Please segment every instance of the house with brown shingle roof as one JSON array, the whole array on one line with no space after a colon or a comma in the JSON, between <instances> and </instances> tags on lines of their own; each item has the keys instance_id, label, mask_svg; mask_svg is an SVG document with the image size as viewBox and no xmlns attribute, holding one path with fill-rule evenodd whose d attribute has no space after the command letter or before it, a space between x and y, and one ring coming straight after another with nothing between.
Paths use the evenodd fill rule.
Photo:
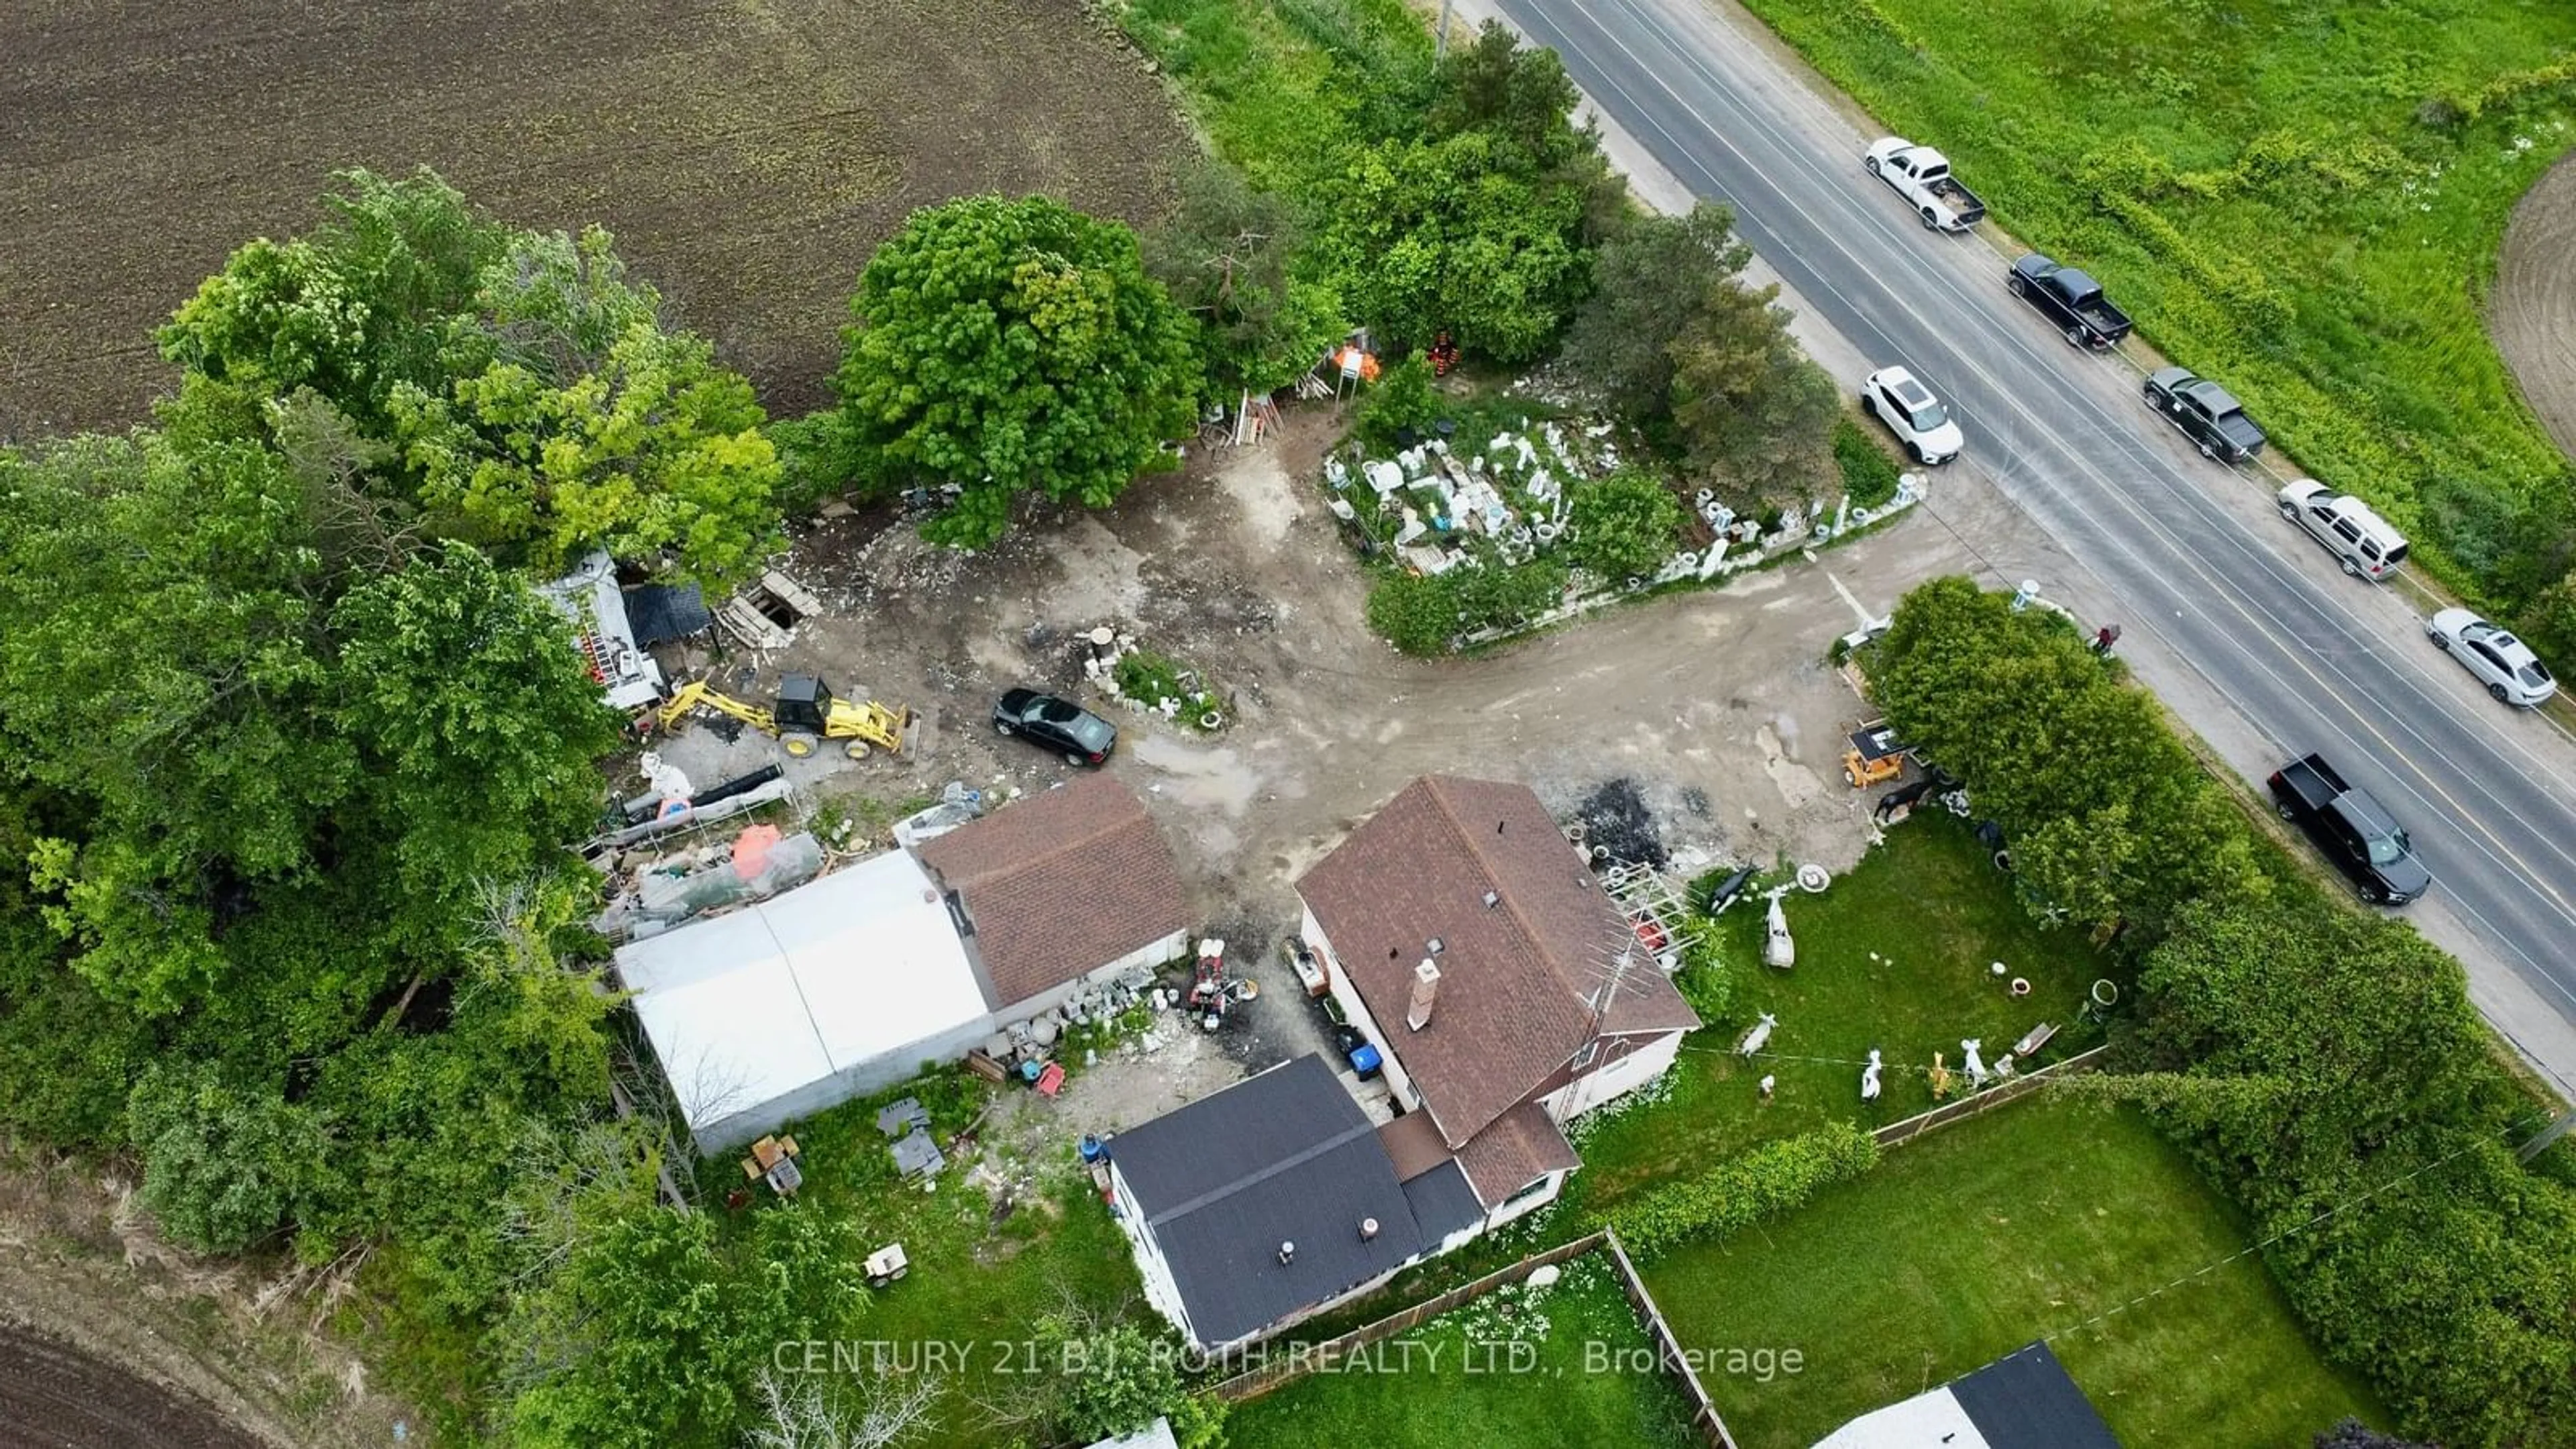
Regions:
<instances>
[{"instance_id":1,"label":"house with brown shingle roof","mask_svg":"<svg viewBox=\"0 0 2576 1449\"><path fill-rule=\"evenodd\" d=\"M1187 919L1183 888L1172 851L1133 790L1114 776L1097 772L1034 795L918 845L915 852L950 905L969 957L990 981L992 998L1022 1018L1050 1010L1086 982L1173 960L1186 948Z\"/></svg>"},{"instance_id":2,"label":"house with brown shingle roof","mask_svg":"<svg viewBox=\"0 0 2576 1449\"><path fill-rule=\"evenodd\" d=\"M1353 1025L1379 1046L1390 1088L1405 1113L1380 1131L1400 1176L1456 1161L1486 1209L1488 1228L1549 1202L1580 1161L1561 1129L1575 1117L1652 1081L1672 1064L1684 1034L1701 1024L1629 920L1527 786L1429 775L1401 791L1298 882L1304 940L1325 966L1334 998Z\"/></svg>"}]
</instances>

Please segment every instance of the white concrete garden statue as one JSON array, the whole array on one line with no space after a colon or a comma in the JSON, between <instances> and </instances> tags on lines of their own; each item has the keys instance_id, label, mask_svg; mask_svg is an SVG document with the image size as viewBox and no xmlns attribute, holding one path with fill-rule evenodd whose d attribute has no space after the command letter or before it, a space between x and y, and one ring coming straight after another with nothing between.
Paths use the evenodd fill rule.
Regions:
<instances>
[{"instance_id":1,"label":"white concrete garden statue","mask_svg":"<svg viewBox=\"0 0 2576 1449\"><path fill-rule=\"evenodd\" d=\"M1756 1024L1744 1037L1739 1046L1739 1054L1750 1059L1765 1046L1777 1024L1775 1015L1766 1012L1760 1015Z\"/></svg>"},{"instance_id":2,"label":"white concrete garden statue","mask_svg":"<svg viewBox=\"0 0 2576 1449\"><path fill-rule=\"evenodd\" d=\"M1990 1073L1980 1057L1981 1039L1963 1039L1961 1045L1964 1056L1964 1069L1969 1079L1972 1090L1982 1090L1988 1083Z\"/></svg>"},{"instance_id":3,"label":"white concrete garden statue","mask_svg":"<svg viewBox=\"0 0 2576 1449\"><path fill-rule=\"evenodd\" d=\"M1795 946L1778 896L1774 894L1770 901L1767 914L1767 936L1765 948L1765 963L1776 968L1786 969L1794 966Z\"/></svg>"},{"instance_id":4,"label":"white concrete garden statue","mask_svg":"<svg viewBox=\"0 0 2576 1449\"><path fill-rule=\"evenodd\" d=\"M1877 1049L1871 1049L1868 1055L1868 1061L1861 1078L1861 1097L1863 1101L1877 1101L1881 1091L1881 1052Z\"/></svg>"}]
</instances>

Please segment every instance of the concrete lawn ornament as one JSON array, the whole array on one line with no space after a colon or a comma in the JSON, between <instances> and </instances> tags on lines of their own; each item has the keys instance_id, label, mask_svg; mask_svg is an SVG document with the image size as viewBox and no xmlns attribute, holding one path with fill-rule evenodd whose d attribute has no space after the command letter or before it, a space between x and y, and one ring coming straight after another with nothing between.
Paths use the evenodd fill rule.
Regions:
<instances>
[{"instance_id":1,"label":"concrete lawn ornament","mask_svg":"<svg viewBox=\"0 0 2576 1449\"><path fill-rule=\"evenodd\" d=\"M1980 1057L1981 1039L1963 1039L1961 1045L1964 1056L1963 1066L1972 1090L1982 1090L1988 1083L1990 1073Z\"/></svg>"},{"instance_id":2,"label":"concrete lawn ornament","mask_svg":"<svg viewBox=\"0 0 2576 1449\"><path fill-rule=\"evenodd\" d=\"M1877 1100L1881 1092L1881 1052L1877 1049L1870 1049L1868 1060L1861 1079L1861 1098L1864 1102Z\"/></svg>"},{"instance_id":3,"label":"concrete lawn ornament","mask_svg":"<svg viewBox=\"0 0 2576 1449\"><path fill-rule=\"evenodd\" d=\"M1776 1085L1776 1075L1767 1074L1758 1082L1758 1088L1761 1096L1767 1099L1772 1096Z\"/></svg>"},{"instance_id":4,"label":"concrete lawn ornament","mask_svg":"<svg viewBox=\"0 0 2576 1449\"><path fill-rule=\"evenodd\" d=\"M1774 895L1770 900L1767 913L1767 936L1764 953L1766 964L1775 968L1788 969L1794 965L1795 947L1778 895Z\"/></svg>"},{"instance_id":5,"label":"concrete lawn ornament","mask_svg":"<svg viewBox=\"0 0 2576 1449\"><path fill-rule=\"evenodd\" d=\"M641 773L656 793L664 800L687 801L695 792L685 772L663 760L656 752L647 751L641 757L639 764Z\"/></svg>"},{"instance_id":6,"label":"concrete lawn ornament","mask_svg":"<svg viewBox=\"0 0 2576 1449\"><path fill-rule=\"evenodd\" d=\"M1761 1014L1756 1024L1743 1038L1738 1049L1740 1055L1749 1058L1758 1053L1765 1046L1777 1024L1776 1017L1768 1012Z\"/></svg>"}]
</instances>

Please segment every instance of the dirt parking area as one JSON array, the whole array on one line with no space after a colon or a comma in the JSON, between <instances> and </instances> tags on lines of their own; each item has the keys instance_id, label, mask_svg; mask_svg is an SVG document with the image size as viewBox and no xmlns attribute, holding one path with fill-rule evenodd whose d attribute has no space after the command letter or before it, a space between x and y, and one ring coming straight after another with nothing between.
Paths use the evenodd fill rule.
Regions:
<instances>
[{"instance_id":1,"label":"dirt parking area","mask_svg":"<svg viewBox=\"0 0 2576 1449\"><path fill-rule=\"evenodd\" d=\"M398 175L429 164L491 214L515 226L575 229L595 221L617 234L623 259L756 385L774 415L818 406L858 271L909 210L964 194L1046 192L1084 210L1138 222L1156 213L1189 142L1159 81L1069 0L987 0L963 7L920 0L646 0L613 8L436 0L318 7L287 0L218 0L183 7L28 0L0 8L0 334L0 438L130 425L171 378L148 334L243 242L310 228L331 171L359 165Z\"/></svg>"},{"instance_id":2,"label":"dirt parking area","mask_svg":"<svg viewBox=\"0 0 2576 1449\"><path fill-rule=\"evenodd\" d=\"M890 512L824 521L801 537L789 568L827 607L782 652L713 663L718 678L755 696L787 669L816 669L839 690L913 708L921 739L910 757L849 761L828 753L792 766L821 795L850 791L893 802L958 781L1000 798L1067 778L1060 759L989 728L992 698L1021 683L1081 698L1123 729L1110 769L1136 786L1178 850L1202 933L1222 936L1264 991L1224 1039L1235 1061L1257 1067L1325 1044L1325 1030L1278 954L1300 915L1293 880L1413 777L1437 771L1527 781L1562 819L1584 816L1664 854L1678 872L1723 861L1811 861L1840 872L1868 848L1870 796L1848 789L1839 775L1840 742L1863 706L1825 656L1833 639L1889 609L1908 586L1944 572L2046 579L2053 595L2066 573L2047 543L1973 471L1941 474L1930 502L1872 536L1708 591L1663 597L1466 660L1404 659L1368 632L1361 614L1367 579L1322 508L1320 458L1339 428L1329 408L1307 408L1260 449L1196 456L1187 474L1142 481L1111 511L1038 517L982 555L931 549ZM1085 685L1086 632L1104 624L1199 670L1235 703L1226 727L1208 735L1119 709ZM699 780L775 758L766 738L748 734L715 759L702 729L665 747Z\"/></svg>"}]
</instances>

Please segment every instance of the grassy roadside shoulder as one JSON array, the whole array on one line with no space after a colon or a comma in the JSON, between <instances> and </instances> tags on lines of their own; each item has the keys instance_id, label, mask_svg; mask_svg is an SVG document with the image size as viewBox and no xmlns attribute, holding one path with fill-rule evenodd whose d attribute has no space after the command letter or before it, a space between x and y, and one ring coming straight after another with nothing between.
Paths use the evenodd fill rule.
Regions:
<instances>
[{"instance_id":1,"label":"grassy roadside shoulder","mask_svg":"<svg viewBox=\"0 0 2576 1449\"><path fill-rule=\"evenodd\" d=\"M2223 380L2321 478L2371 497L2419 540L2429 564L2467 595L2506 610L2527 604L2564 566L2548 554L2564 538L2569 468L2532 419L2483 329L2481 309L2511 205L2576 137L2576 10L2464 0L2321 11L2274 2L2217 7L2198 0L2084 11L1967 0L1745 0L1750 10L1892 129L1941 146L2012 231L2099 274L2167 354Z\"/></svg>"}]
</instances>

